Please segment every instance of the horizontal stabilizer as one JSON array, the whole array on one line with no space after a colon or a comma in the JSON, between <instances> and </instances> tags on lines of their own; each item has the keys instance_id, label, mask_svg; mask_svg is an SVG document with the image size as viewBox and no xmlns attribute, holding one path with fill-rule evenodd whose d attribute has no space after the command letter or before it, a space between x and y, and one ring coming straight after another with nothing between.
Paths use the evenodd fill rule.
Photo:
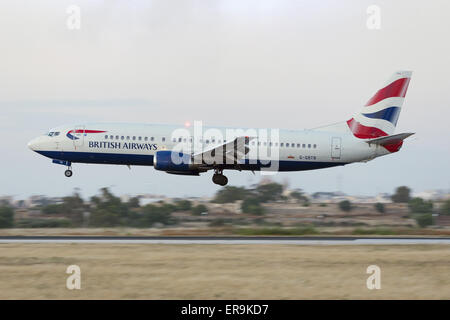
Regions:
<instances>
[{"instance_id":1,"label":"horizontal stabilizer","mask_svg":"<svg viewBox=\"0 0 450 320\"><path fill-rule=\"evenodd\" d=\"M398 134L385 136L378 138L366 140L367 143L385 146L386 145L393 145L401 143L403 140L410 136L414 134L415 133L402 133Z\"/></svg>"}]
</instances>

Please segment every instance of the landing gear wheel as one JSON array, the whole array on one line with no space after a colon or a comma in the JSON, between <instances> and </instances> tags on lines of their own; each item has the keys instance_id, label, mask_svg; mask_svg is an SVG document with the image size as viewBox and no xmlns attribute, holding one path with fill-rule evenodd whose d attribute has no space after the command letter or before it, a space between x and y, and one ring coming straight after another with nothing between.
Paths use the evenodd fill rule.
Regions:
<instances>
[{"instance_id":1,"label":"landing gear wheel","mask_svg":"<svg viewBox=\"0 0 450 320\"><path fill-rule=\"evenodd\" d=\"M72 170L68 169L64 172L64 173L66 177L71 177L73 173Z\"/></svg>"},{"instance_id":2,"label":"landing gear wheel","mask_svg":"<svg viewBox=\"0 0 450 320\"><path fill-rule=\"evenodd\" d=\"M228 178L222 174L219 174L215 173L212 178L213 183L223 186L225 186L228 182Z\"/></svg>"},{"instance_id":3,"label":"landing gear wheel","mask_svg":"<svg viewBox=\"0 0 450 320\"><path fill-rule=\"evenodd\" d=\"M221 186L223 186L227 185L228 181L228 178L225 176L223 174L221 178L222 180Z\"/></svg>"}]
</instances>

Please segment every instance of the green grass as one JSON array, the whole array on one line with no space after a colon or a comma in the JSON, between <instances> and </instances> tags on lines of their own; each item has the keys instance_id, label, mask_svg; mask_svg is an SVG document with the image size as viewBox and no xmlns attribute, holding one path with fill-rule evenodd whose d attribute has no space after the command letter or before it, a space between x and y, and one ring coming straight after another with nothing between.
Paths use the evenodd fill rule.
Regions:
<instances>
[{"instance_id":1,"label":"green grass","mask_svg":"<svg viewBox=\"0 0 450 320\"><path fill-rule=\"evenodd\" d=\"M288 236L299 235L318 235L322 233L312 226L299 226L291 228L275 227L268 227L240 228L235 228L232 230L233 234L240 235L248 236L265 235L284 235ZM389 228L378 227L374 228L357 228L350 232L353 235L397 235L403 233Z\"/></svg>"},{"instance_id":2,"label":"green grass","mask_svg":"<svg viewBox=\"0 0 450 320\"><path fill-rule=\"evenodd\" d=\"M354 235L396 235L397 233L396 231L388 228L383 228L379 227L377 228L365 229L361 228L357 228L351 233Z\"/></svg>"},{"instance_id":3,"label":"green grass","mask_svg":"<svg viewBox=\"0 0 450 320\"><path fill-rule=\"evenodd\" d=\"M39 218L36 218L32 219L21 219L16 221L15 226L17 228L69 228L73 225L72 224L70 220L65 218L57 218L47 219Z\"/></svg>"},{"instance_id":4,"label":"green grass","mask_svg":"<svg viewBox=\"0 0 450 320\"><path fill-rule=\"evenodd\" d=\"M314 227L306 226L308 227L285 228L277 227L255 228L237 228L233 229L233 234L244 235L250 235L248 236L255 235L307 235L320 234Z\"/></svg>"}]
</instances>

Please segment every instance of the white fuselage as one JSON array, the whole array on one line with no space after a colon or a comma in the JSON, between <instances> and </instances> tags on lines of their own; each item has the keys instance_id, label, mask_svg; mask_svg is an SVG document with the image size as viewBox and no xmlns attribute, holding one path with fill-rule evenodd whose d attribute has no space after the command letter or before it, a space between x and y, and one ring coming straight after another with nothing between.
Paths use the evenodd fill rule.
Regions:
<instances>
[{"instance_id":1,"label":"white fuselage","mask_svg":"<svg viewBox=\"0 0 450 320\"><path fill-rule=\"evenodd\" d=\"M370 146L363 140L355 138L350 131L338 130L336 132L323 130L276 130L250 129L218 128L204 127L199 134L195 128L170 125L152 124L90 123L89 124L62 126L54 128L48 134L35 138L28 144L31 149L47 157L67 163L91 163L137 165L153 165L153 158L158 151L167 150L175 150L188 154L192 154L213 148L229 141L240 134L252 137L248 144L249 150L246 160L241 159L239 168L231 164L223 169L258 170L261 166L260 161L272 160L278 164L272 168L278 171L295 171L316 169L369 160L390 153L385 149L375 145Z\"/></svg>"}]
</instances>

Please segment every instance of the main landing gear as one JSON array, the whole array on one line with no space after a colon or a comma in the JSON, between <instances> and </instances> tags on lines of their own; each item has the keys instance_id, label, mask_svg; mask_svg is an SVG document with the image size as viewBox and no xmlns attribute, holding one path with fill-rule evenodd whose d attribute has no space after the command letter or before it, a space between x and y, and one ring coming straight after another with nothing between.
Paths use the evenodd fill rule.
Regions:
<instances>
[{"instance_id":1,"label":"main landing gear","mask_svg":"<svg viewBox=\"0 0 450 320\"><path fill-rule=\"evenodd\" d=\"M228 178L227 177L223 175L223 170L219 169L216 169L214 174L212 178L213 183L217 184L221 186L225 186L228 182Z\"/></svg>"},{"instance_id":2,"label":"main landing gear","mask_svg":"<svg viewBox=\"0 0 450 320\"><path fill-rule=\"evenodd\" d=\"M65 176L67 177L71 177L73 173L71 169L71 167L69 167L64 173Z\"/></svg>"}]
</instances>

